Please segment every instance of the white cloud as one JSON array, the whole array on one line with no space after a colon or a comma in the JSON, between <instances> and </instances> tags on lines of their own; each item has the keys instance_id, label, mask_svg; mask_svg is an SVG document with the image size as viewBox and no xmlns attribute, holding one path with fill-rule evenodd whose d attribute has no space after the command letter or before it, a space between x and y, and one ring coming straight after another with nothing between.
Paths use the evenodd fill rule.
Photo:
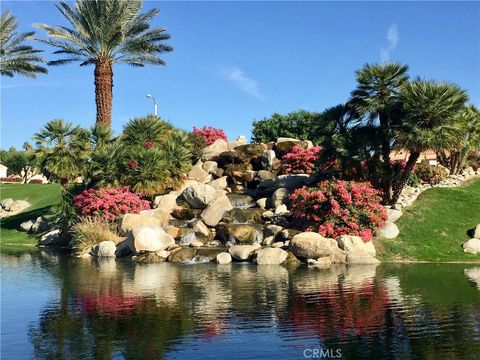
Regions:
<instances>
[{"instance_id":1,"label":"white cloud","mask_svg":"<svg viewBox=\"0 0 480 360\"><path fill-rule=\"evenodd\" d=\"M242 70L237 67L223 67L218 73L221 77L233 83L237 87L241 90L250 95L262 101L266 98L264 94L259 89L257 81L247 76Z\"/></svg>"},{"instance_id":2,"label":"white cloud","mask_svg":"<svg viewBox=\"0 0 480 360\"><path fill-rule=\"evenodd\" d=\"M388 29L387 31L387 35L388 47L385 49L381 49L380 51L381 61L384 62L389 60L390 58L390 52L394 50L397 46L399 42L400 38L397 24L396 23L392 23Z\"/></svg>"}]
</instances>

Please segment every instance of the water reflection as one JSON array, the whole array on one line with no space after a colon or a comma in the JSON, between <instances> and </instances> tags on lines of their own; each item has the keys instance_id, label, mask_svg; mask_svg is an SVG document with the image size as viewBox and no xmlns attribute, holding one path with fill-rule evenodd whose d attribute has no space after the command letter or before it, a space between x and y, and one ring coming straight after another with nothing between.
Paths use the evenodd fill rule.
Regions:
<instances>
[{"instance_id":1,"label":"water reflection","mask_svg":"<svg viewBox=\"0 0 480 360\"><path fill-rule=\"evenodd\" d=\"M480 350L480 268L460 265L392 265L348 267L340 266L327 270L234 264L219 266L211 264L183 265L165 263L137 264L109 259L76 259L42 253L28 258L2 256L2 276L28 268L34 268L33 274L47 274L58 283L58 297L38 310L39 319L30 319L29 341L36 359L124 358L133 359L158 359L170 357L195 358L303 358L303 349L315 347L341 349L345 359L366 358L442 358L463 359L476 358ZM15 324L10 324L7 333L2 322L2 344L15 335ZM24 296L35 296L34 292L28 293L28 283L16 282L17 290ZM17 353L2 345L2 358L19 358ZM2 290L2 300L7 302L10 311L16 307L15 302ZM43 277L33 275L32 281L42 281ZM439 296L441 292L454 294ZM438 281L432 282L436 274Z\"/></svg>"}]
</instances>

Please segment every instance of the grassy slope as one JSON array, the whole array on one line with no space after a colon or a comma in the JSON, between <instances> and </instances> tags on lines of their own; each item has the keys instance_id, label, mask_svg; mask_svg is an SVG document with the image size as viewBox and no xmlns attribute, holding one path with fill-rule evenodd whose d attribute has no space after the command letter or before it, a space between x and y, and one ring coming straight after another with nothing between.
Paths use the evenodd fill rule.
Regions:
<instances>
[{"instance_id":1,"label":"grassy slope","mask_svg":"<svg viewBox=\"0 0 480 360\"><path fill-rule=\"evenodd\" d=\"M45 214L51 206L57 204L60 200L61 191L59 184L2 184L0 187L0 199L10 198L30 201L31 205L22 212L16 215L1 220L0 233L1 253L16 253L35 250L36 237L23 232L18 231L20 224L24 221L31 219L36 219L37 217Z\"/></svg>"},{"instance_id":2,"label":"grassy slope","mask_svg":"<svg viewBox=\"0 0 480 360\"><path fill-rule=\"evenodd\" d=\"M394 240L380 239L376 240L379 249L383 260L410 260L433 261L476 261L480 262L480 255L465 254L460 244L472 237L474 226L480 222L480 180L476 179L464 186L456 188L438 188L430 189L420 195L414 205L404 210L404 214L397 222L401 234Z\"/></svg>"}]
</instances>

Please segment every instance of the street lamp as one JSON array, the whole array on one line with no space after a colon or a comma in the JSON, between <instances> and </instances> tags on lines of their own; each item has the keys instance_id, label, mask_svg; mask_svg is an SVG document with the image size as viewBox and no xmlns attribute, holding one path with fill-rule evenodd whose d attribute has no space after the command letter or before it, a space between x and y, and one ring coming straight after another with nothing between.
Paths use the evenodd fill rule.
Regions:
<instances>
[{"instance_id":1,"label":"street lamp","mask_svg":"<svg viewBox=\"0 0 480 360\"><path fill-rule=\"evenodd\" d=\"M153 100L154 104L154 115L157 116L157 103L154 97L150 94L146 94L147 99L148 98L151 98Z\"/></svg>"}]
</instances>

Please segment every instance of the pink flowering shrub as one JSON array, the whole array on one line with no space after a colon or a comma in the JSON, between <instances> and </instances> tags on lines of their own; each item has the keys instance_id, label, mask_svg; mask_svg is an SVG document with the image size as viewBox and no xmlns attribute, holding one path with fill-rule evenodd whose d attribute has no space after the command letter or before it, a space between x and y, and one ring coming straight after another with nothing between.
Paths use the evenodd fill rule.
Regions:
<instances>
[{"instance_id":1,"label":"pink flowering shrub","mask_svg":"<svg viewBox=\"0 0 480 360\"><path fill-rule=\"evenodd\" d=\"M296 190L290 195L292 215L304 230L317 232L326 237L334 238L340 235L352 235L359 236L366 242L372 240L376 230L387 221L387 213L385 209L380 203L381 199L380 192L372 187L370 183L350 181L332 180L322 182L315 188L302 187Z\"/></svg>"},{"instance_id":2,"label":"pink flowering shrub","mask_svg":"<svg viewBox=\"0 0 480 360\"><path fill-rule=\"evenodd\" d=\"M316 166L317 166L320 158L321 147L317 146L308 149L304 149L297 146L293 146L291 150L286 154L282 158L282 163L287 174L311 174Z\"/></svg>"},{"instance_id":3,"label":"pink flowering shrub","mask_svg":"<svg viewBox=\"0 0 480 360\"><path fill-rule=\"evenodd\" d=\"M119 219L126 213L138 213L142 210L150 209L149 202L140 198L139 195L132 193L126 188L105 188L95 189L91 188L74 197L76 211L81 216L86 216L94 218L99 218L104 220L113 222Z\"/></svg>"},{"instance_id":4,"label":"pink flowering shrub","mask_svg":"<svg viewBox=\"0 0 480 360\"><path fill-rule=\"evenodd\" d=\"M210 145L216 141L216 140L221 139L227 141L227 137L225 134L223 129L218 129L211 127L204 126L201 130L195 127L193 129L193 133L197 136L202 137L205 142L208 145Z\"/></svg>"}]
</instances>

